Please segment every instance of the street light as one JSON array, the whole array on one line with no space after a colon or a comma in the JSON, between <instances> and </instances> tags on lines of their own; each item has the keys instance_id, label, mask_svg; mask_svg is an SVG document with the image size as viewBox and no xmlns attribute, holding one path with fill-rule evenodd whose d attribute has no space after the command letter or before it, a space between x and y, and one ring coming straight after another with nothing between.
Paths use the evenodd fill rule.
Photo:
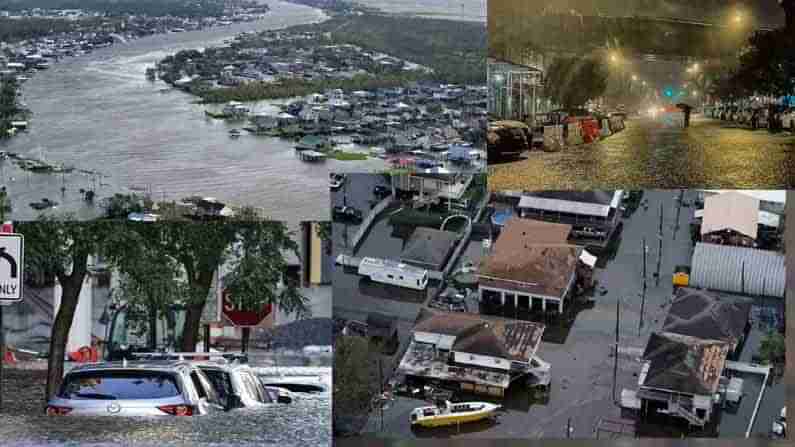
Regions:
<instances>
[{"instance_id":1,"label":"street light","mask_svg":"<svg viewBox=\"0 0 795 447\"><path fill-rule=\"evenodd\" d=\"M633 74L632 77L632 81L636 82L637 80L638 82L638 78L637 76Z\"/></svg>"}]
</instances>

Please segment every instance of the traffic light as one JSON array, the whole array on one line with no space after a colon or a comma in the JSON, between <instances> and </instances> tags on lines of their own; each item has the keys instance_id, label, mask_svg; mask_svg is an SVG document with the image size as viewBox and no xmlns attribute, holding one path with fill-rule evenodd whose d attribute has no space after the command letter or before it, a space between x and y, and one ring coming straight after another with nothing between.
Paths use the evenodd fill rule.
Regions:
<instances>
[{"instance_id":1,"label":"traffic light","mask_svg":"<svg viewBox=\"0 0 795 447\"><path fill-rule=\"evenodd\" d=\"M666 88L664 92L664 95L669 98L672 98L674 95L673 89L669 88Z\"/></svg>"}]
</instances>

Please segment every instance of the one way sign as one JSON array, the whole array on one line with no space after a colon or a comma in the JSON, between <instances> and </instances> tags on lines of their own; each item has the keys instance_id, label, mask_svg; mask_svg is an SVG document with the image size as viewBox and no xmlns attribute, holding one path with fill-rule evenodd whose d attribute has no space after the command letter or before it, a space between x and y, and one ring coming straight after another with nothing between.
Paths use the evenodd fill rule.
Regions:
<instances>
[{"instance_id":1,"label":"one way sign","mask_svg":"<svg viewBox=\"0 0 795 447\"><path fill-rule=\"evenodd\" d=\"M20 234L0 234L0 305L16 303L22 300L23 296L22 292L23 282L24 250L24 237Z\"/></svg>"}]
</instances>

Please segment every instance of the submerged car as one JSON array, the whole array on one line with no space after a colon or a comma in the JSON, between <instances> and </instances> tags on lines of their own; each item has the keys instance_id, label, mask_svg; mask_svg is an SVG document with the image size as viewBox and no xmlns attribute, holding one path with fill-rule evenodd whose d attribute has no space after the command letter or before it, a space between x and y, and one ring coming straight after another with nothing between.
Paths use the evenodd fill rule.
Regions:
<instances>
[{"instance_id":1,"label":"submerged car","mask_svg":"<svg viewBox=\"0 0 795 447\"><path fill-rule=\"evenodd\" d=\"M357 222L361 222L363 218L361 211L355 208L348 206L335 206L333 209L333 216L334 220L342 221Z\"/></svg>"},{"instance_id":2,"label":"submerged car","mask_svg":"<svg viewBox=\"0 0 795 447\"><path fill-rule=\"evenodd\" d=\"M216 392L226 404L228 409L258 407L273 403L288 403L292 401L292 395L277 388L263 386L250 366L243 364L231 364L207 362L197 365L209 378Z\"/></svg>"},{"instance_id":3,"label":"submerged car","mask_svg":"<svg viewBox=\"0 0 795 447\"><path fill-rule=\"evenodd\" d=\"M112 362L77 366L66 374L59 390L46 406L46 415L57 416L188 416L201 415L228 410L205 374L195 365L183 360L170 361L134 361Z\"/></svg>"}]
</instances>

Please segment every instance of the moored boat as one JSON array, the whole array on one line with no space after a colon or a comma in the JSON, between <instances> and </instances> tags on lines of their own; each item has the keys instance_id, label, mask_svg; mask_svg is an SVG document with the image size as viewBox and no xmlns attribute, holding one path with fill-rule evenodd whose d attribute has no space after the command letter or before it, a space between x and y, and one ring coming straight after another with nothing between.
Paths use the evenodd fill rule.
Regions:
<instances>
[{"instance_id":1,"label":"moored boat","mask_svg":"<svg viewBox=\"0 0 795 447\"><path fill-rule=\"evenodd\" d=\"M416 425L429 428L434 427L446 426L478 421L493 417L501 407L500 405L484 402L474 402L452 403L446 400L443 405L429 406L416 408L411 412L410 419L412 426Z\"/></svg>"}]
</instances>

